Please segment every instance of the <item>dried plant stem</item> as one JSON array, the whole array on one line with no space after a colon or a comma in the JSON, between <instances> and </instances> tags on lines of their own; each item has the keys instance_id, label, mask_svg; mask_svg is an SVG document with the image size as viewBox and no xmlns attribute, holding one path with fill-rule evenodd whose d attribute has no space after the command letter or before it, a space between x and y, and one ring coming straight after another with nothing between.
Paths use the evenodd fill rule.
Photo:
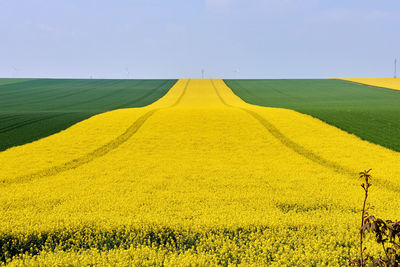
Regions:
<instances>
[{"instance_id":1,"label":"dried plant stem","mask_svg":"<svg viewBox=\"0 0 400 267\"><path fill-rule=\"evenodd\" d=\"M362 228L364 224L365 211L366 203L368 196L368 187L367 187L363 189L365 190L365 195L364 199L362 212L361 227ZM364 235L362 231L360 231L360 254L361 266L365 266L364 264L363 249L363 245Z\"/></svg>"},{"instance_id":2,"label":"dried plant stem","mask_svg":"<svg viewBox=\"0 0 400 267\"><path fill-rule=\"evenodd\" d=\"M367 202L369 190L371 186L370 182L371 178L370 169L360 172L360 178L363 178L363 182L361 185L364 191L364 199L363 203L360 233L360 257L349 262L349 266L391 266L395 267L400 266L400 221L383 220L374 216L369 214L369 210L374 207L367 207ZM381 244L385 256L379 256L379 258L373 256L366 252L366 248L364 243L366 239L366 233L372 233L375 237L375 241L379 244Z\"/></svg>"},{"instance_id":3,"label":"dried plant stem","mask_svg":"<svg viewBox=\"0 0 400 267\"><path fill-rule=\"evenodd\" d=\"M386 256L387 261L389 261L389 257L387 252L386 249L385 244L386 243L382 242L382 246L385 254Z\"/></svg>"},{"instance_id":4,"label":"dried plant stem","mask_svg":"<svg viewBox=\"0 0 400 267\"><path fill-rule=\"evenodd\" d=\"M368 192L369 188L371 185L369 182L369 178L372 176L368 173L372 170L371 169L367 170L369 171L365 170L362 172L360 172L360 178L362 178L365 180L363 184L361 186L364 190L365 191L365 195L363 205L361 223L361 228L359 229L363 229L364 223L365 225L365 220L364 220L366 212L366 204L368 196ZM364 261L364 251L363 247L364 235L364 231L360 230L360 265L363 267L365 266Z\"/></svg>"}]
</instances>

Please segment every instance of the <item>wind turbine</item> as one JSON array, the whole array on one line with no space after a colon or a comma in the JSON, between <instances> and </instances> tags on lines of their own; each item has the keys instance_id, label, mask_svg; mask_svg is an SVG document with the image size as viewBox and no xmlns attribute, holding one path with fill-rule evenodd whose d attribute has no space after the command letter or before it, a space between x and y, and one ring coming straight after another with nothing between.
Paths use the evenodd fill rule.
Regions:
<instances>
[{"instance_id":1,"label":"wind turbine","mask_svg":"<svg viewBox=\"0 0 400 267\"><path fill-rule=\"evenodd\" d=\"M237 67L234 71L234 77L236 80L239 72L239 70Z\"/></svg>"},{"instance_id":2,"label":"wind turbine","mask_svg":"<svg viewBox=\"0 0 400 267\"><path fill-rule=\"evenodd\" d=\"M14 78L17 78L18 74L18 69L14 66L12 66L12 68L14 72Z\"/></svg>"},{"instance_id":3,"label":"wind turbine","mask_svg":"<svg viewBox=\"0 0 400 267\"><path fill-rule=\"evenodd\" d=\"M128 79L130 79L130 74L131 74L128 67L125 68L125 69Z\"/></svg>"}]
</instances>

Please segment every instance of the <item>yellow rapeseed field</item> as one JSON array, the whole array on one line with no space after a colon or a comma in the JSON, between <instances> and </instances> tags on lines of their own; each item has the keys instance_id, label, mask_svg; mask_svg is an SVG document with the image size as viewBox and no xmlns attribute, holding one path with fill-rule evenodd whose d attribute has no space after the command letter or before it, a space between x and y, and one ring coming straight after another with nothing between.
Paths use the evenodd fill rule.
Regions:
<instances>
[{"instance_id":1,"label":"yellow rapeseed field","mask_svg":"<svg viewBox=\"0 0 400 267\"><path fill-rule=\"evenodd\" d=\"M400 90L400 78L347 78L341 80L345 80L358 83L380 87L388 88L391 89Z\"/></svg>"},{"instance_id":2,"label":"yellow rapeseed field","mask_svg":"<svg viewBox=\"0 0 400 267\"><path fill-rule=\"evenodd\" d=\"M148 107L113 111L95 116L62 132L30 144L13 148L0 153L0 242L3 253L0 257L12 266L27 265L122 265L164 265L168 266L209 265L345 265L349 257L357 252L358 231L362 198L361 181L357 179L357 172L365 168L373 168L374 179L370 199L374 204L376 214L385 218L400 218L399 198L400 194L400 153L369 143L309 116L290 110L255 106L246 103L232 93L222 80L208 80L182 79L161 99ZM372 252L377 253L379 248L373 247Z\"/></svg>"}]
</instances>

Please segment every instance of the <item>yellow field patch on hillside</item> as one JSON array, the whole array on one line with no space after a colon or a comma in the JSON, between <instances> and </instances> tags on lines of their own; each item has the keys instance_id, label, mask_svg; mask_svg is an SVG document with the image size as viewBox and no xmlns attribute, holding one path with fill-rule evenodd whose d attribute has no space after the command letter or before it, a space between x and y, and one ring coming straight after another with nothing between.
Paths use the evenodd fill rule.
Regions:
<instances>
[{"instance_id":1,"label":"yellow field patch on hillside","mask_svg":"<svg viewBox=\"0 0 400 267\"><path fill-rule=\"evenodd\" d=\"M341 80L344 80L374 86L387 88L391 89L400 90L400 78L345 78Z\"/></svg>"},{"instance_id":2,"label":"yellow field patch on hillside","mask_svg":"<svg viewBox=\"0 0 400 267\"><path fill-rule=\"evenodd\" d=\"M88 154L102 147L106 150L108 145L126 132L141 116L145 116L147 112L172 105L178 101L178 99L185 87L185 81L179 81L163 98L146 107L130 109L122 109L108 112L94 116L75 125L59 133L26 145L11 148L6 151L0 153L0 182L9 182L23 177L23 180L34 178L36 173L45 171L55 167L62 167L68 163L84 157Z\"/></svg>"},{"instance_id":3,"label":"yellow field patch on hillside","mask_svg":"<svg viewBox=\"0 0 400 267\"><path fill-rule=\"evenodd\" d=\"M400 154L367 142L311 117L291 110L255 106L246 103L232 93L222 80L179 80L166 96L148 107L109 112L80 123L63 132L36 142L0 153L0 178L4 179L0 187L0 236L7 234L18 240L26 240L30 234L35 233L64 236L66 241L59 241L68 252L52 252L52 243L46 243L41 254L35 257L24 257L14 261L15 264L50 264L56 262L71 262L93 264L153 264L174 266L186 263L205 265L226 264L262 264L275 265L304 263L304 265L323 264L336 266L346 264L349 251L355 254L362 192L356 172L371 167L378 180L373 180L371 198L378 214L389 218L400 216L399 204L392 200L400 196ZM83 246L92 248L83 252ZM118 240L126 245L117 246Z\"/></svg>"}]
</instances>

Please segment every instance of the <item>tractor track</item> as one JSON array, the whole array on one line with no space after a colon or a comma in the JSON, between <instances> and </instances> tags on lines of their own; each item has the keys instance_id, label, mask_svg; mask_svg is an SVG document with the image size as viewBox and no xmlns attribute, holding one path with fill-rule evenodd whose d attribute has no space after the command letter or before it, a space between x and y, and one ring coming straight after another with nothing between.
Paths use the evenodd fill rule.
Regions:
<instances>
[{"instance_id":1,"label":"tractor track","mask_svg":"<svg viewBox=\"0 0 400 267\"><path fill-rule=\"evenodd\" d=\"M320 156L312 151L297 143L292 140L283 134L276 126L271 123L258 113L250 109L245 108L241 107L237 107L229 104L225 101L219 92L217 87L211 79L211 82L221 102L228 107L233 108L239 109L245 112L260 123L271 135L287 148L313 162L341 174L355 178L359 176L359 172L346 167L339 164L333 161L328 160ZM375 177L376 184L377 184L391 191L400 192L400 187L394 184L389 181L382 179L378 177Z\"/></svg>"},{"instance_id":2,"label":"tractor track","mask_svg":"<svg viewBox=\"0 0 400 267\"><path fill-rule=\"evenodd\" d=\"M148 111L137 119L129 126L125 132L109 142L101 146L89 153L85 155L62 164L47 168L36 172L21 176L16 177L12 179L0 180L0 183L5 184L10 184L21 183L41 178L48 177L77 168L105 155L114 150L129 140L133 136L137 133L144 123L158 111L165 108L156 108ZM190 80L188 80L181 94L175 103L170 106L166 108L169 108L174 107L179 104L186 92L190 82Z\"/></svg>"}]
</instances>

